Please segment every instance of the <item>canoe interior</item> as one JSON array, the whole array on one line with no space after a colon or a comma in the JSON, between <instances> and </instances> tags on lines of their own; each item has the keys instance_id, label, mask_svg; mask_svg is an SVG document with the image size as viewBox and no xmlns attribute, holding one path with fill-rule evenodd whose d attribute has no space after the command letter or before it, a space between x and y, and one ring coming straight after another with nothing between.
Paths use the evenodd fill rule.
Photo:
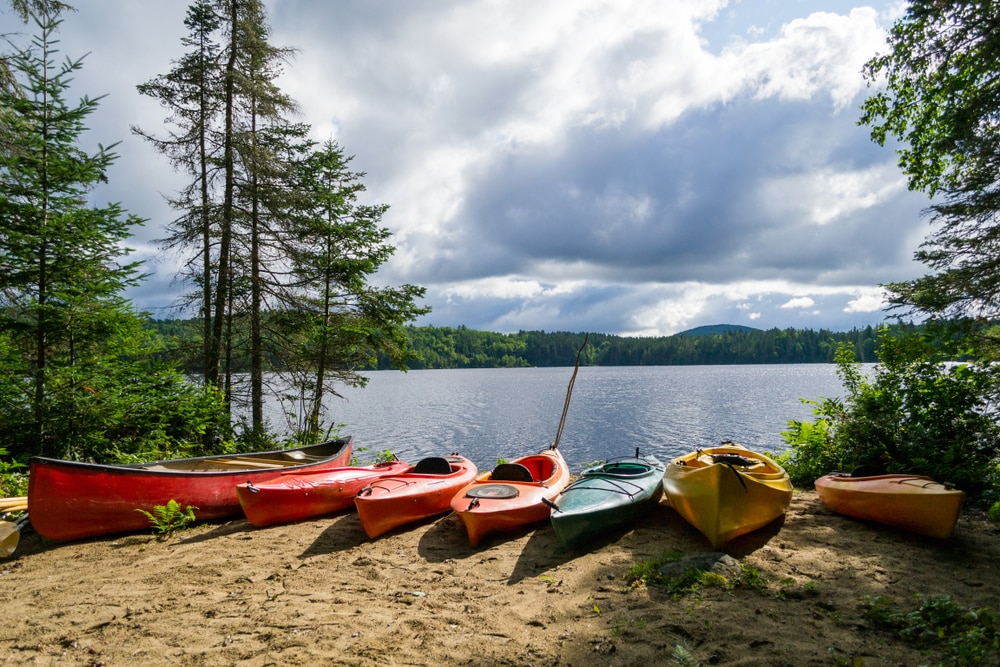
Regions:
<instances>
[{"instance_id":1,"label":"canoe interior","mask_svg":"<svg viewBox=\"0 0 1000 667\"><path fill-rule=\"evenodd\" d=\"M85 468L102 470L110 474L177 473L203 473L242 474L247 471L277 469L282 471L296 467L309 468L336 458L341 458L346 447L352 444L350 436L317 444L293 449L162 460L130 464L99 464L38 457L32 461L44 465L57 465L68 468Z\"/></svg>"}]
</instances>

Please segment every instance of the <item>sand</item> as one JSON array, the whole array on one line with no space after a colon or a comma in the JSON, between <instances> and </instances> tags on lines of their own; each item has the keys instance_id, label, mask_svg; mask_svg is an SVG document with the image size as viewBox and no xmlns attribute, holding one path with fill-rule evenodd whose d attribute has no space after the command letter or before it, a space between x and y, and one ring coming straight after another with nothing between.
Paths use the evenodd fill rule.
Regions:
<instances>
[{"instance_id":1,"label":"sand","mask_svg":"<svg viewBox=\"0 0 1000 667\"><path fill-rule=\"evenodd\" d=\"M938 663L938 653L919 653L865 619L863 596L886 596L911 609L913 595L952 595L963 606L994 606L1000 598L995 567L1000 561L1000 528L977 515L964 515L951 539L938 541L833 515L812 492L797 492L785 520L727 545L727 552L766 578L767 590L707 588L679 598L655 588L629 585L624 576L632 564L676 548L690 554L709 550L705 540L664 503L629 532L607 536L583 550L566 551L545 523L471 548L458 518L449 515L367 540L354 512L260 530L242 519L194 527L166 541L139 534L60 544L26 532L14 557L0 561L0 663L70 665L580 665L677 665L678 649L702 665L913 665Z\"/></svg>"}]
</instances>

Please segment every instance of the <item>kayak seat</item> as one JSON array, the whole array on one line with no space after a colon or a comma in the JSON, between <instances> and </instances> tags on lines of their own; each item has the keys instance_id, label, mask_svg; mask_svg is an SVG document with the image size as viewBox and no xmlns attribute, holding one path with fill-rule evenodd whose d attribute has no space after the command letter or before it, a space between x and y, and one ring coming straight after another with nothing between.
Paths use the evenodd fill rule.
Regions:
<instances>
[{"instance_id":1,"label":"kayak seat","mask_svg":"<svg viewBox=\"0 0 1000 667\"><path fill-rule=\"evenodd\" d=\"M442 457L429 457L423 459L416 464L412 472L419 474L446 475L452 473L452 469L448 460Z\"/></svg>"},{"instance_id":2,"label":"kayak seat","mask_svg":"<svg viewBox=\"0 0 1000 667\"><path fill-rule=\"evenodd\" d=\"M526 466L516 463L503 463L496 466L490 475L490 479L494 481L507 481L532 482L535 480Z\"/></svg>"}]
</instances>

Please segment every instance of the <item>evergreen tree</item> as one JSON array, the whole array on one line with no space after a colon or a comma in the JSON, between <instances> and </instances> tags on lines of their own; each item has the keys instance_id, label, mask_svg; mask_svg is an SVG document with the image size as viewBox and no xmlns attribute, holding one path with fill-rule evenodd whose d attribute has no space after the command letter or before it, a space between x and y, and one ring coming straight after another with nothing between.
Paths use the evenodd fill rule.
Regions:
<instances>
[{"instance_id":1,"label":"evergreen tree","mask_svg":"<svg viewBox=\"0 0 1000 667\"><path fill-rule=\"evenodd\" d=\"M181 41L189 49L167 74L158 76L136 88L140 93L158 100L169 113L167 135L160 137L133 126L132 131L150 142L155 149L169 158L174 168L191 178L177 196L170 198L170 205L181 214L170 226L163 242L167 249L177 251L188 258L182 275L199 287L198 292L185 298L185 303L196 303L202 322L202 359L209 359L212 336L212 308L214 289L213 225L217 210L218 155L221 141L217 125L222 102L220 60L221 47L217 41L220 21L210 0L198 0L189 7L184 23L189 32ZM208 368L201 368L203 375L208 377Z\"/></svg>"},{"instance_id":2,"label":"evergreen tree","mask_svg":"<svg viewBox=\"0 0 1000 667\"><path fill-rule=\"evenodd\" d=\"M12 379L0 387L5 416L0 432L0 444L14 454L47 454L70 458L106 457L127 439L137 450L173 437L185 437L181 420L169 429L157 421L173 414L170 410L145 411L166 395L181 412L196 405L208 422L212 399L202 403L205 393L187 394L183 379L143 357L151 342L141 319L119 294L140 281L139 263L126 261L128 250L122 244L141 220L125 213L119 205L93 206L89 200L115 158L111 146L89 155L78 146L86 118L97 108L99 99L84 98L74 107L63 96L81 62L66 59L61 66L54 65L59 21L46 15L38 20L40 36L11 59L21 90L0 92L0 105L8 111L0 119L0 131L15 151L0 154L0 365L0 374Z\"/></svg>"},{"instance_id":3,"label":"evergreen tree","mask_svg":"<svg viewBox=\"0 0 1000 667\"><path fill-rule=\"evenodd\" d=\"M946 2L935 0L913 0L891 30L888 51L867 63L865 73L870 82L886 84L864 103L862 122L870 126L873 139L883 145L892 138L903 142L898 150L900 166L909 178L910 187L939 197L929 209L936 227L915 256L933 272L915 280L890 284L893 305L908 311L955 318L969 316L991 319L1000 314L1000 217L1000 128L995 120L1000 101L1000 5L965 0Z\"/></svg>"},{"instance_id":4,"label":"evergreen tree","mask_svg":"<svg viewBox=\"0 0 1000 667\"><path fill-rule=\"evenodd\" d=\"M305 405L303 422L299 428L305 440L315 440L321 435L323 403L327 395L336 395L335 382L362 387L366 380L358 371L374 365L378 353L386 356L395 368L405 368L411 352L405 324L430 310L415 303L426 291L417 286L375 287L367 281L391 256L395 249L389 244L390 232L379 225L388 205L361 205L357 199L364 192L363 173L349 170L350 160L336 142L328 141L301 164L297 189L301 204L295 224L290 230L288 248L292 277L284 293L287 309L282 318L286 335L298 343L294 349L275 350L278 357L297 360L285 366L293 386L300 387Z\"/></svg>"}]
</instances>

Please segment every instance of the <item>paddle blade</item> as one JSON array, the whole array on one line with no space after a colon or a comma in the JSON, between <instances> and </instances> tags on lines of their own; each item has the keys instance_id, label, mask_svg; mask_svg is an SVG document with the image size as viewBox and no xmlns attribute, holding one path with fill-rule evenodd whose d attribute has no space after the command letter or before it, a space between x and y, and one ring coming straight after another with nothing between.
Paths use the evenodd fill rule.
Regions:
<instances>
[{"instance_id":1,"label":"paddle blade","mask_svg":"<svg viewBox=\"0 0 1000 667\"><path fill-rule=\"evenodd\" d=\"M3 521L0 524L0 558L6 558L12 555L16 550L19 543L20 535L20 526L13 522Z\"/></svg>"}]
</instances>

